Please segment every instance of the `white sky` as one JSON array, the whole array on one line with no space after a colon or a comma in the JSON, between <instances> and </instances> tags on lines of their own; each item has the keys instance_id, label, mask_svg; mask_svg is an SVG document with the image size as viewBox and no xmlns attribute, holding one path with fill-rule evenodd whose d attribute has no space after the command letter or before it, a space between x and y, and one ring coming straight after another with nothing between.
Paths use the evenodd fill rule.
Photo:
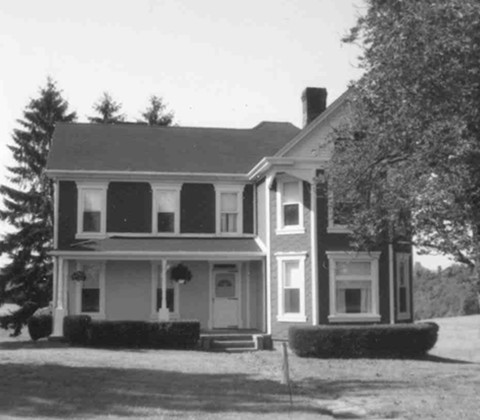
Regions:
<instances>
[{"instance_id":1,"label":"white sky","mask_svg":"<svg viewBox=\"0 0 480 420\"><path fill-rule=\"evenodd\" d=\"M12 160L6 145L11 142L11 133L30 98L35 96L49 74L55 79L82 122L92 113L92 105L103 91L109 91L116 100L121 102L128 119L135 120L144 108L148 97L153 94L161 95L175 113L176 123L186 126L251 127L263 120L286 121L301 125L301 92L307 86L319 86L328 88L329 104L345 90L349 81L358 78L360 71L355 67L358 51L355 47L342 45L341 38L355 22L355 18L364 8L363 0L247 0L237 1L215 0L85 0L79 1L51 0L17 0L0 2L0 48L2 60L0 67L0 183L5 183L5 168ZM0 225L0 233L6 228Z\"/></svg>"}]
</instances>

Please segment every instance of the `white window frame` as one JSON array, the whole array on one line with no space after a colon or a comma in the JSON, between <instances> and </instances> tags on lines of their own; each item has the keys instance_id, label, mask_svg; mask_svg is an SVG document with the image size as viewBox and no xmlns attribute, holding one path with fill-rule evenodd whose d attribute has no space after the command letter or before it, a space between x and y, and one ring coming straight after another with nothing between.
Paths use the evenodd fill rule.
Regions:
<instances>
[{"instance_id":1,"label":"white window frame","mask_svg":"<svg viewBox=\"0 0 480 420\"><path fill-rule=\"evenodd\" d=\"M216 222L216 234L223 236L236 236L243 235L243 197L244 185L226 184L222 185L216 184L215 189L216 198L215 196ZM221 232L221 194L225 194L223 193L236 194L237 196L237 207L238 211L237 224L237 232Z\"/></svg>"},{"instance_id":2,"label":"white window frame","mask_svg":"<svg viewBox=\"0 0 480 420\"><path fill-rule=\"evenodd\" d=\"M351 229L349 229L347 225L335 224L334 221L334 210L335 208L334 203L335 201L333 192L329 190L328 195L328 204L327 208L328 214L328 222L327 233L352 233Z\"/></svg>"},{"instance_id":3,"label":"white window frame","mask_svg":"<svg viewBox=\"0 0 480 420\"><path fill-rule=\"evenodd\" d=\"M151 183L152 193L152 234L158 236L165 236L178 235L180 232L180 197L181 185L174 183ZM173 192L175 195L174 224L174 232L158 232L157 202L159 195L163 192Z\"/></svg>"},{"instance_id":4,"label":"white window frame","mask_svg":"<svg viewBox=\"0 0 480 420\"><path fill-rule=\"evenodd\" d=\"M411 319L411 301L410 297L411 273L411 254L407 253L396 253L396 296L397 318L399 320ZM406 294L406 304L407 312L400 312L400 276L401 262L405 263L404 264L404 270Z\"/></svg>"},{"instance_id":5,"label":"white window frame","mask_svg":"<svg viewBox=\"0 0 480 420\"><path fill-rule=\"evenodd\" d=\"M303 181L292 177L277 177L276 201L277 203L277 227L275 231L277 235L290 234L301 234L305 233L304 218L304 200ZM291 204L299 204L299 221L298 225L290 225L286 226L284 225L283 208L282 197L283 187L285 183L292 183L297 181L299 190L299 201L290 203Z\"/></svg>"},{"instance_id":6,"label":"white window frame","mask_svg":"<svg viewBox=\"0 0 480 420\"><path fill-rule=\"evenodd\" d=\"M278 291L277 295L278 299L278 309L277 320L281 322L306 322L307 320L305 306L305 270L306 252L292 253L275 253L277 264L278 273L277 278L277 287ZM302 280L300 286L300 313L286 313L284 307L284 277L285 279L284 264L286 261L294 261L298 262Z\"/></svg>"},{"instance_id":7,"label":"white window frame","mask_svg":"<svg viewBox=\"0 0 480 420\"><path fill-rule=\"evenodd\" d=\"M329 286L330 290L329 299L330 314L328 318L330 322L379 322L381 318L379 311L379 264L380 252L359 252L337 251L326 251L329 262ZM370 313L337 313L336 310L336 262L370 262L371 266L371 285L372 307ZM350 278L349 281L355 281L355 278ZM360 280L365 282L365 277Z\"/></svg>"},{"instance_id":8,"label":"white window frame","mask_svg":"<svg viewBox=\"0 0 480 420\"><path fill-rule=\"evenodd\" d=\"M106 275L106 261L92 261L77 261L76 266L76 270L83 271L85 265L94 265L99 266L99 312L82 312L82 297L83 281L76 281L76 289L75 293L76 301L76 313L80 315L88 315L95 319L105 319L106 293L105 295Z\"/></svg>"},{"instance_id":9,"label":"white window frame","mask_svg":"<svg viewBox=\"0 0 480 420\"><path fill-rule=\"evenodd\" d=\"M77 182L77 229L76 238L104 238L106 235L106 228L107 216L106 207L108 183L106 182ZM84 197L87 191L101 191L101 207L100 228L100 232L83 232Z\"/></svg>"}]
</instances>

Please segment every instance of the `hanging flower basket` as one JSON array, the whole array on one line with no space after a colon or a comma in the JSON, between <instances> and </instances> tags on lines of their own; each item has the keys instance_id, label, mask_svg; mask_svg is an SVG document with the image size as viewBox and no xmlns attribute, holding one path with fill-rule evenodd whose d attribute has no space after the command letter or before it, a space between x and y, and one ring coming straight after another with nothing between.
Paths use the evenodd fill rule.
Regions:
<instances>
[{"instance_id":1,"label":"hanging flower basket","mask_svg":"<svg viewBox=\"0 0 480 420\"><path fill-rule=\"evenodd\" d=\"M77 270L71 274L71 279L74 281L85 281L86 279L86 274L85 272L81 270Z\"/></svg>"},{"instance_id":2,"label":"hanging flower basket","mask_svg":"<svg viewBox=\"0 0 480 420\"><path fill-rule=\"evenodd\" d=\"M170 272L170 276L172 280L176 281L180 284L184 284L189 282L192 278L192 274L189 268L186 266L180 263L172 268Z\"/></svg>"}]
</instances>

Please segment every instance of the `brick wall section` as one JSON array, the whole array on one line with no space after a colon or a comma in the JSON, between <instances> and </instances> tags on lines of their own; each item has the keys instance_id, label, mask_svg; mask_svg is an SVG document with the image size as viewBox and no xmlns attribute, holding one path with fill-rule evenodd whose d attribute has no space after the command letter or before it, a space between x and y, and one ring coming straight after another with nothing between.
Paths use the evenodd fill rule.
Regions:
<instances>
[{"instance_id":1,"label":"brick wall section","mask_svg":"<svg viewBox=\"0 0 480 420\"><path fill-rule=\"evenodd\" d=\"M330 251L347 250L352 249L349 243L348 235L335 233L330 234L327 232L328 224L328 203L327 198L326 185L317 185L317 230L318 246L317 250L318 260L319 294L319 320L320 324L328 324L329 306L329 275L328 260L326 251ZM390 323L389 282L389 265L388 244L377 250L381 252L379 263L379 310L381 317L381 323Z\"/></svg>"},{"instance_id":2,"label":"brick wall section","mask_svg":"<svg viewBox=\"0 0 480 420\"><path fill-rule=\"evenodd\" d=\"M270 245L271 259L271 285L272 335L274 339L280 340L288 338L288 329L294 325L299 325L299 323L283 322L277 320L279 291L278 290L278 265L275 253L280 252L292 252L307 251L307 256L305 262L305 311L307 318L306 325L312 325L312 297L311 256L311 226L310 209L311 205L310 188L310 184L303 182L304 207L303 210L305 234L298 234L278 235L274 232L277 227L277 213L276 184L274 183L269 193L270 207L270 235L271 241Z\"/></svg>"}]
</instances>

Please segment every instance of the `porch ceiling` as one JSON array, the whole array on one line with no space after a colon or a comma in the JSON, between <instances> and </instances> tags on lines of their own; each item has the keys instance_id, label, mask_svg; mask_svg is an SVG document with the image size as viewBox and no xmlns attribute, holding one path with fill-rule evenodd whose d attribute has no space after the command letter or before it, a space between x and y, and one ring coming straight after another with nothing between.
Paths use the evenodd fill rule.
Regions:
<instances>
[{"instance_id":1,"label":"porch ceiling","mask_svg":"<svg viewBox=\"0 0 480 420\"><path fill-rule=\"evenodd\" d=\"M109 255L129 256L170 257L181 256L182 258L199 257L203 258L220 256L225 257L231 256L233 258L246 257L261 257L265 255L257 243L254 238L108 238L104 239L80 241L71 244L69 248L51 252L54 255L98 255L96 256Z\"/></svg>"}]
</instances>

